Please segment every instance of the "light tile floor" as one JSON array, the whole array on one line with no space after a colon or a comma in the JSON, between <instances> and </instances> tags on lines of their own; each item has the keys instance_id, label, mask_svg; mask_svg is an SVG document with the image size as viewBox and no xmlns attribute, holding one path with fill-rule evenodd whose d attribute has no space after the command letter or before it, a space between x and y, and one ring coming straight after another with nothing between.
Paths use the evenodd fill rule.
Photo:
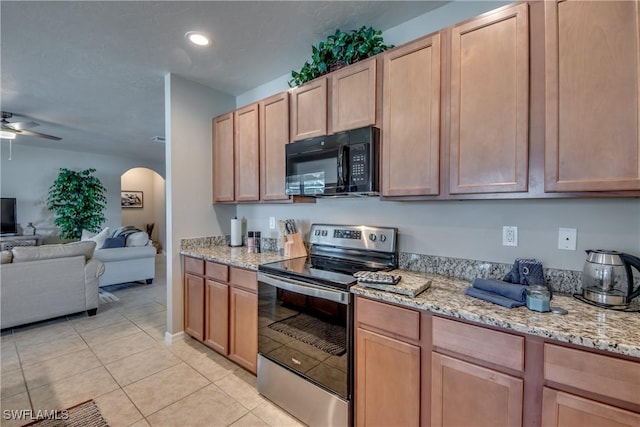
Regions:
<instances>
[{"instance_id":1,"label":"light tile floor","mask_svg":"<svg viewBox=\"0 0 640 427\"><path fill-rule=\"evenodd\" d=\"M259 395L256 390L256 380L254 376L198 342L188 337L170 345L164 343L166 316L166 286L164 257L158 256L156 277L153 285L137 284L112 292L120 301L101 304L95 317L79 314L2 332L0 344L0 407L2 415L1 426L25 425L26 420L4 419L5 410L55 410L64 409L93 398L110 426L180 426L303 426L300 422Z\"/></svg>"}]
</instances>

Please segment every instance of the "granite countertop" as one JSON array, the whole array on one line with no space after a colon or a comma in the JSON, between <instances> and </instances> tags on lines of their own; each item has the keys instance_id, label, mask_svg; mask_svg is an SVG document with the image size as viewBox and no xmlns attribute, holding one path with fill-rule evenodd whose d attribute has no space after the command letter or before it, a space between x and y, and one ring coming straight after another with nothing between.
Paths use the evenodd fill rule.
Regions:
<instances>
[{"instance_id":1,"label":"granite countertop","mask_svg":"<svg viewBox=\"0 0 640 427\"><path fill-rule=\"evenodd\" d=\"M570 313L563 315L531 311L524 307L510 309L465 295L464 291L470 282L433 274L411 272L404 270L395 270L390 273L402 276L401 283L408 295L393 293L373 288L356 285L351 288L352 293L375 299L478 323L529 334L595 349L636 357L640 357L640 313L614 311L595 307L579 301L570 296L554 295L551 305L565 308ZM257 270L258 265L288 259L276 252L248 253L246 247L231 248L225 245L213 245L197 247L182 247L180 254L210 261L253 270ZM430 285L425 291L419 291L430 281Z\"/></svg>"},{"instance_id":2,"label":"granite countertop","mask_svg":"<svg viewBox=\"0 0 640 427\"><path fill-rule=\"evenodd\" d=\"M558 315L550 313L541 313L529 310L525 307L510 309L465 295L464 291L469 282L432 274L395 270L392 274L399 274L403 277L401 281L431 281L431 287L415 296L411 297L359 286L353 286L350 292L371 298L461 319L529 334L595 349L636 357L640 357L640 312L623 312L595 307L580 301L570 296L554 295L551 305L565 308L569 313L565 315Z\"/></svg>"},{"instance_id":3,"label":"granite countertop","mask_svg":"<svg viewBox=\"0 0 640 427\"><path fill-rule=\"evenodd\" d=\"M258 265L273 262L284 260L289 258L274 252L248 253L247 247L232 247L219 245L219 246L183 248L179 254L209 261L216 262L247 269L254 270L258 270Z\"/></svg>"}]
</instances>

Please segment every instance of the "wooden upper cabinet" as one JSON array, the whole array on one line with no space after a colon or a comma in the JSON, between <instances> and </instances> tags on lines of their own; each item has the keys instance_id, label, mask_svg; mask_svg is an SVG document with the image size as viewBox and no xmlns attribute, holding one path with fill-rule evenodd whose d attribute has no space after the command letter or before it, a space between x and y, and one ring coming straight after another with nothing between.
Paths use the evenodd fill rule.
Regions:
<instances>
[{"instance_id":1,"label":"wooden upper cabinet","mask_svg":"<svg viewBox=\"0 0 640 427\"><path fill-rule=\"evenodd\" d=\"M327 135L327 77L322 77L296 88L291 91L291 108L290 135L291 141L295 141L317 136Z\"/></svg>"},{"instance_id":2,"label":"wooden upper cabinet","mask_svg":"<svg viewBox=\"0 0 640 427\"><path fill-rule=\"evenodd\" d=\"M258 104L256 103L235 111L234 115L235 125L234 158L235 156L235 201L259 201L259 111Z\"/></svg>"},{"instance_id":3,"label":"wooden upper cabinet","mask_svg":"<svg viewBox=\"0 0 640 427\"><path fill-rule=\"evenodd\" d=\"M261 101L259 105L260 113L260 200L285 200L289 197L285 193L286 159L285 147L289 140L289 96L287 91Z\"/></svg>"},{"instance_id":4,"label":"wooden upper cabinet","mask_svg":"<svg viewBox=\"0 0 640 427\"><path fill-rule=\"evenodd\" d=\"M523 3L481 16L452 28L451 33L450 155L450 194L509 192L527 191L528 185L529 62L529 32L527 3Z\"/></svg>"},{"instance_id":5,"label":"wooden upper cabinet","mask_svg":"<svg viewBox=\"0 0 640 427\"><path fill-rule=\"evenodd\" d=\"M545 2L545 68L546 135L545 158L545 192L640 190L639 90L640 68L639 35L639 10L637 1L562 1L558 2Z\"/></svg>"},{"instance_id":6,"label":"wooden upper cabinet","mask_svg":"<svg viewBox=\"0 0 640 427\"><path fill-rule=\"evenodd\" d=\"M439 191L440 123L441 37L439 33L404 45L385 53L383 59L384 66L383 77L383 108L381 182L382 196L438 195Z\"/></svg>"},{"instance_id":7,"label":"wooden upper cabinet","mask_svg":"<svg viewBox=\"0 0 640 427\"><path fill-rule=\"evenodd\" d=\"M357 63L337 71L331 75L332 105L332 132L338 132L376 124L377 100L377 61L375 57Z\"/></svg>"},{"instance_id":8,"label":"wooden upper cabinet","mask_svg":"<svg viewBox=\"0 0 640 427\"><path fill-rule=\"evenodd\" d=\"M214 118L212 122L213 146L213 181L212 185L213 189L213 202L230 202L234 201L234 116L232 112Z\"/></svg>"}]
</instances>

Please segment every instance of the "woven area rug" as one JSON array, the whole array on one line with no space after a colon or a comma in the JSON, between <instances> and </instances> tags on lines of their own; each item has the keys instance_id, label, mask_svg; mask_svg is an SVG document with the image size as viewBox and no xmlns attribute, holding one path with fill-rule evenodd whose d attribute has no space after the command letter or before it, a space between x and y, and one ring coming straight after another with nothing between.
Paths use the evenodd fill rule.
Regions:
<instances>
[{"instance_id":1,"label":"woven area rug","mask_svg":"<svg viewBox=\"0 0 640 427\"><path fill-rule=\"evenodd\" d=\"M331 324L304 313L300 313L291 317L272 323L268 327L305 343L313 346L329 354L336 356L340 356L346 352L346 328L338 325Z\"/></svg>"},{"instance_id":2,"label":"woven area rug","mask_svg":"<svg viewBox=\"0 0 640 427\"><path fill-rule=\"evenodd\" d=\"M31 426L44 427L108 427L109 425L102 416L98 407L93 400L89 400L62 411L50 411L46 414L41 415L49 418L43 419L27 424L23 427ZM33 413L37 416L39 414Z\"/></svg>"}]
</instances>

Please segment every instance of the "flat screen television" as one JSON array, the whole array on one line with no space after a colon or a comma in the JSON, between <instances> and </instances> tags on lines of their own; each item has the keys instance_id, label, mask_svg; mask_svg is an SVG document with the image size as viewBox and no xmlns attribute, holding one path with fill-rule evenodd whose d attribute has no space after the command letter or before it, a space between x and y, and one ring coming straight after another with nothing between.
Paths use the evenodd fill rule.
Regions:
<instances>
[{"instance_id":1,"label":"flat screen television","mask_svg":"<svg viewBox=\"0 0 640 427\"><path fill-rule=\"evenodd\" d=\"M0 200L0 234L17 234L16 202L16 198L6 198L2 197Z\"/></svg>"}]
</instances>

